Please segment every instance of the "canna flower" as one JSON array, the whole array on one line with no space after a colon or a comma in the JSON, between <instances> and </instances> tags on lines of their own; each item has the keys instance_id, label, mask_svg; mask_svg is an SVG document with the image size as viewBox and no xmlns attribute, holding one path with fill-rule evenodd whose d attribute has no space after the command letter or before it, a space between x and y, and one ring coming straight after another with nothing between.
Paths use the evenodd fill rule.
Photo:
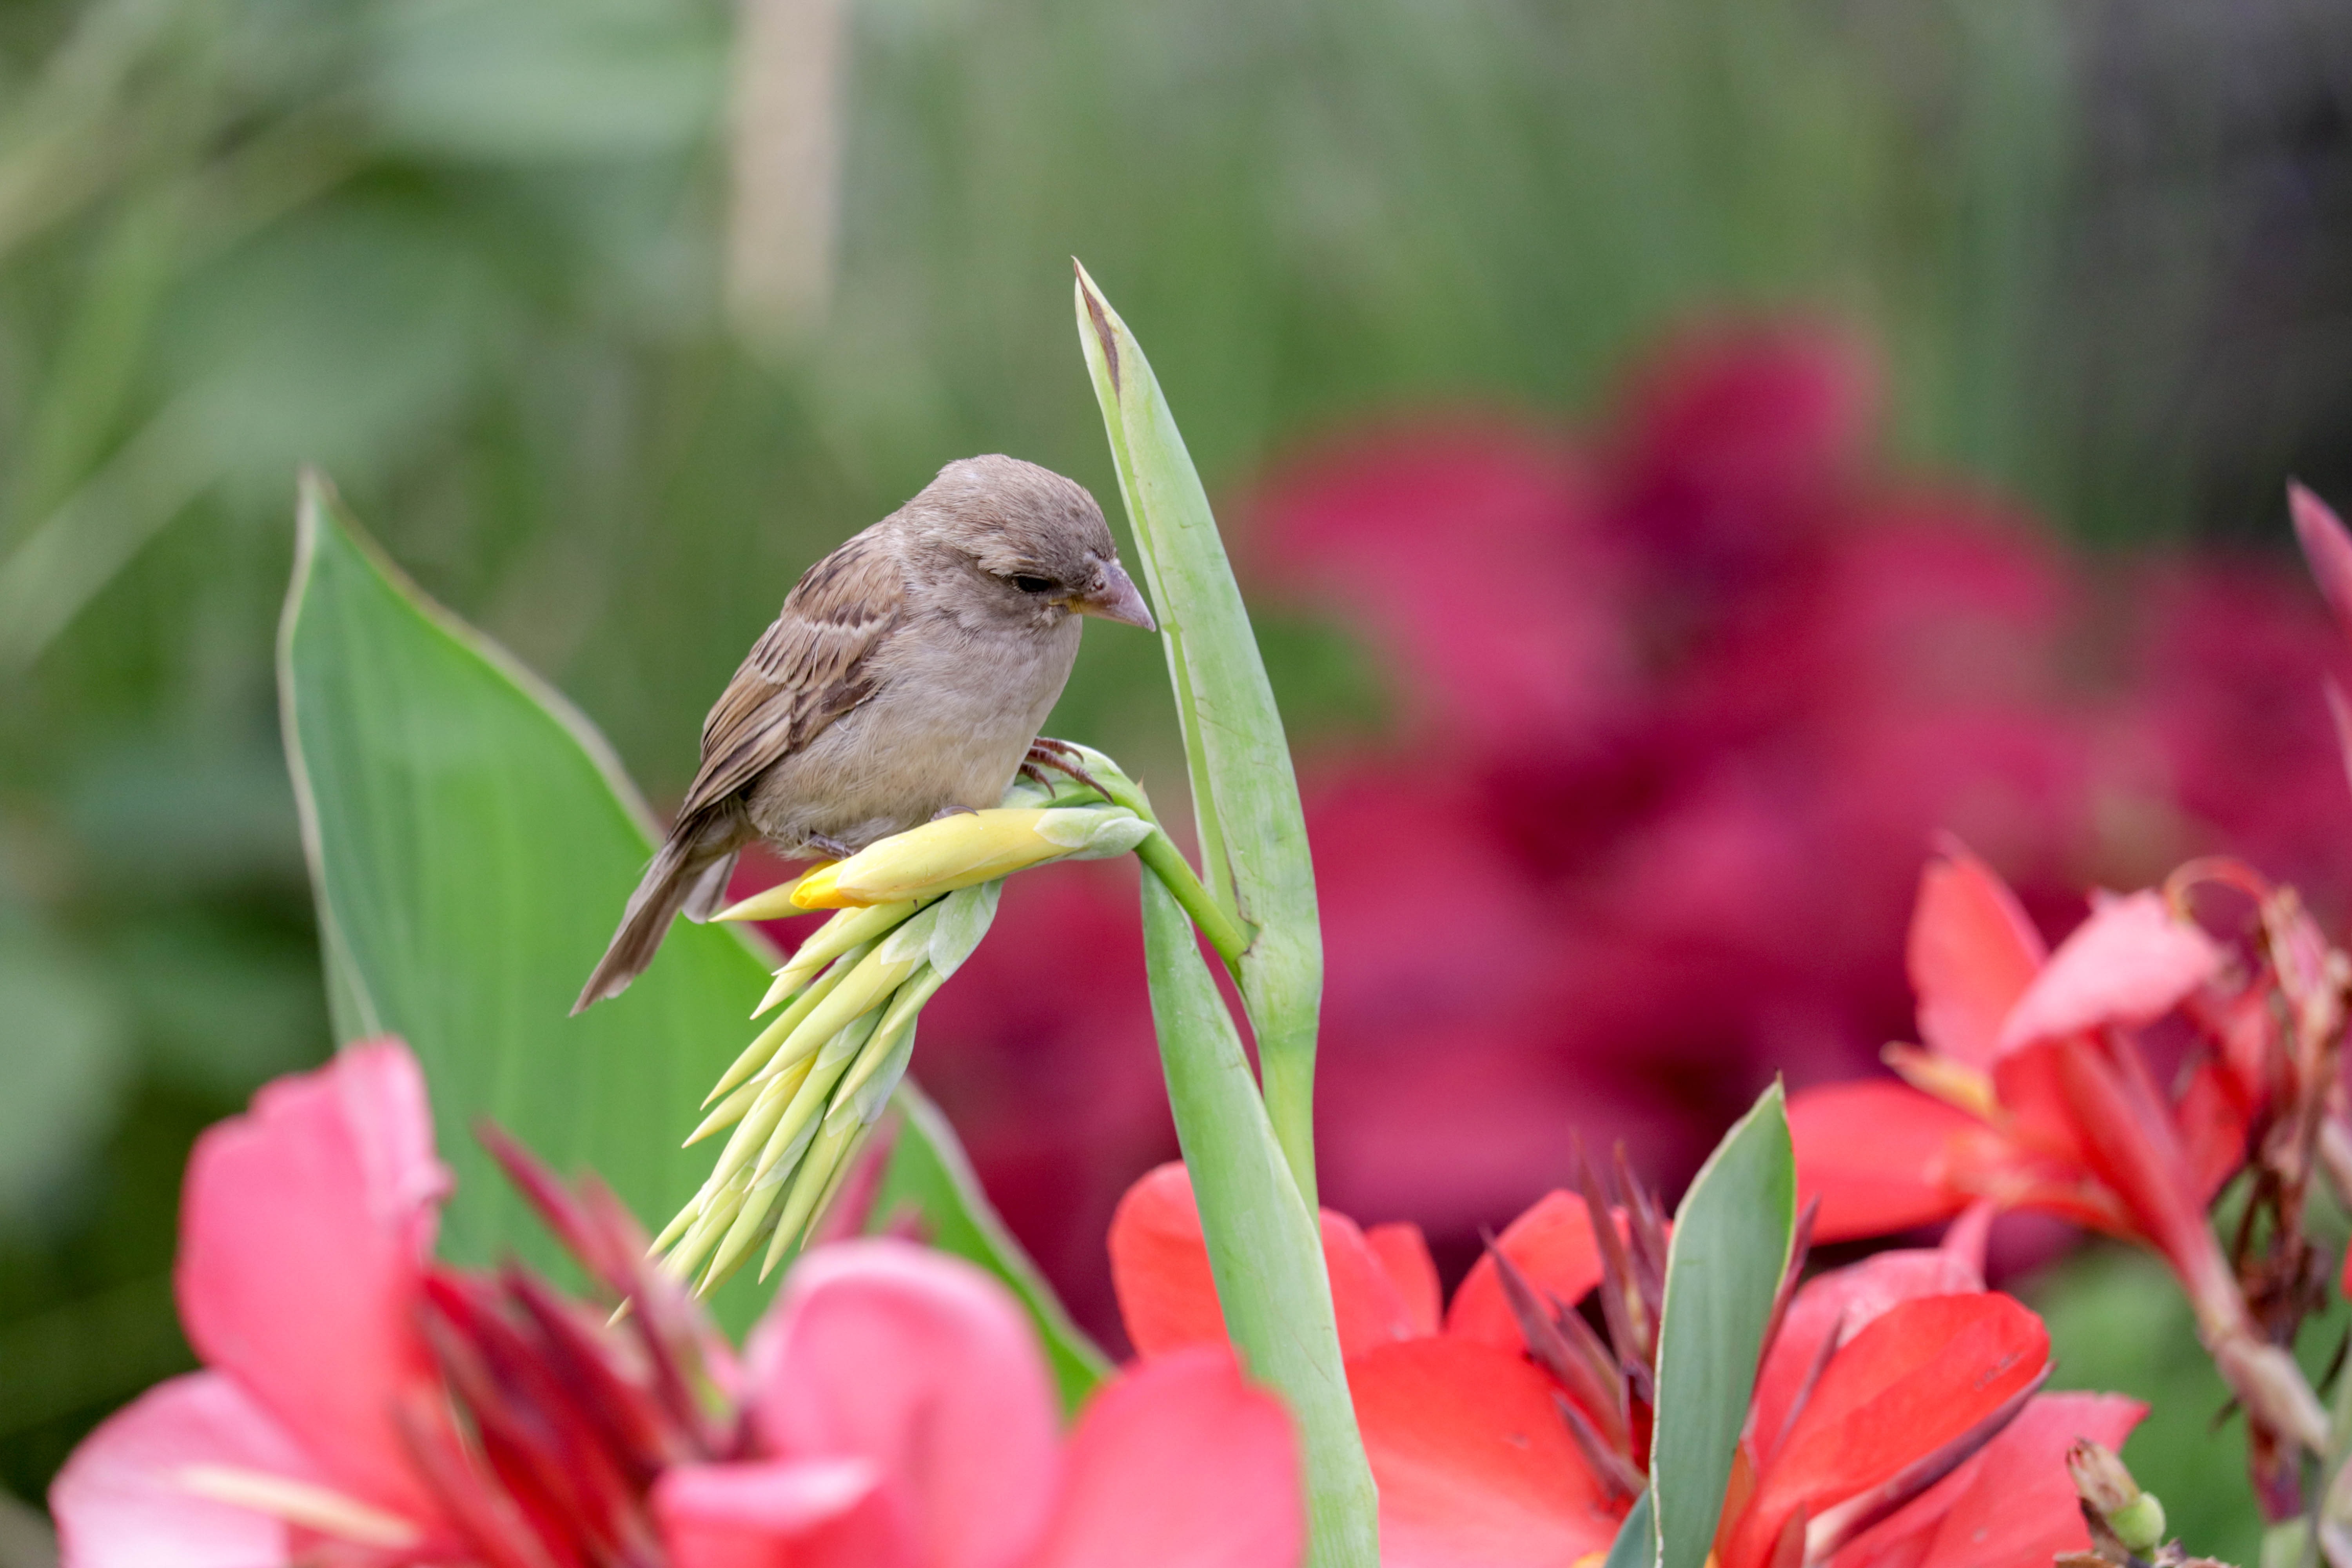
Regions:
<instances>
[{"instance_id":1,"label":"canna flower","mask_svg":"<svg viewBox=\"0 0 2352 1568\"><path fill-rule=\"evenodd\" d=\"M2242 1159L2246 1078L2218 1059L2201 1063L2200 1117L2141 1094L2123 1125L2094 1129L2084 1110L2126 1097L2125 1080L2146 1073L2121 1034L2171 1012L2221 974L2222 951L2152 892L2108 900L2052 956L2006 887L1982 862L1955 843L1924 872L1906 952L1924 1045L1890 1047L1885 1060L1905 1081L1843 1084L1798 1092L1790 1110L1802 1186L1821 1202L1816 1232L1825 1241L1874 1235L1950 1217L1981 1198L2005 1208L2032 1208L2152 1245L2195 1267L2205 1202Z\"/></svg>"},{"instance_id":2,"label":"canna flower","mask_svg":"<svg viewBox=\"0 0 2352 1568\"><path fill-rule=\"evenodd\" d=\"M591 1310L515 1269L488 1279L439 1267L429 1257L447 1173L436 1159L425 1084L406 1047L390 1039L347 1047L324 1068L264 1087L248 1113L209 1129L192 1152L184 1190L175 1282L183 1324L206 1370L164 1382L100 1426L66 1463L49 1496L67 1568L264 1568L320 1562L352 1568L404 1565L657 1564L661 1560L646 1489L661 1467L720 1452L725 1435L704 1405L732 1370L725 1344L641 1262L643 1235L601 1187L569 1194L502 1139L492 1146L593 1279L639 1307L620 1328L605 1326L612 1301Z\"/></svg>"},{"instance_id":3,"label":"canna flower","mask_svg":"<svg viewBox=\"0 0 2352 1568\"><path fill-rule=\"evenodd\" d=\"M1948 1249L1887 1253L1820 1277L1795 1292L1768 1348L1716 1542L1717 1568L2042 1568L2054 1553L2088 1545L2063 1458L2078 1436L2116 1446L2145 1410L2115 1396L2036 1393L2048 1370L2047 1333L2025 1307L1982 1286L1979 1225L1962 1227ZM1646 1478L1646 1365L1615 1360L1570 1307L1598 1288L1610 1329L1640 1336L1664 1240L1653 1205L1632 1190L1609 1231L1595 1227L1587 1196L1556 1190L1507 1227L1446 1304L1416 1226L1362 1226L1327 1209L1321 1216L1327 1262L1358 1419L1380 1489L1383 1563L1393 1568L1476 1563L1496 1568L1572 1563L1607 1549ZM1143 1361L1222 1340L1222 1323L1183 1166L1163 1165L1131 1186L1110 1231L1110 1256L1122 1312Z\"/></svg>"},{"instance_id":4,"label":"canna flower","mask_svg":"<svg viewBox=\"0 0 2352 1568\"><path fill-rule=\"evenodd\" d=\"M1276 1398L1244 1382L1230 1354L1202 1348L1155 1361L1108 1384L1063 1441L1050 1380L1024 1315L1004 1288L971 1266L900 1241L866 1240L824 1247L799 1264L749 1349L750 1424L760 1457L741 1463L679 1467L662 1477L653 1495L675 1568L796 1564L909 1568L1291 1568L1304 1542L1303 1489L1289 1420Z\"/></svg>"},{"instance_id":5,"label":"canna flower","mask_svg":"<svg viewBox=\"0 0 2352 1568\"><path fill-rule=\"evenodd\" d=\"M199 1141L188 1168L176 1279L184 1324L206 1369L163 1384L100 1426L67 1462L49 1496L67 1568L740 1568L752 1563L872 1563L877 1568L1054 1568L1082 1563L1150 1568L1281 1568L1297 1561L1304 1530L1297 1452L1283 1409L1215 1352L1175 1358L1106 1384L1066 1445L1041 1354L1011 1294L973 1268L890 1241L824 1247L802 1262L741 1366L689 1301L645 1260L645 1237L609 1193L592 1182L569 1190L494 1131L491 1149L599 1290L594 1305L568 1300L517 1268L482 1276L430 1260L438 1204L448 1189L415 1058L389 1039L349 1047L320 1069L278 1081Z\"/></svg>"},{"instance_id":6,"label":"canna flower","mask_svg":"<svg viewBox=\"0 0 2352 1568\"><path fill-rule=\"evenodd\" d=\"M2318 1452L2326 1419L2276 1340L2258 1323L2205 1215L2214 1194L2247 1162L2249 1130L2270 1114L2273 1139L2307 1136L2314 1119L2286 1109L2320 1103L2333 1080L2343 1028L2343 959L2330 951L2293 894L2230 862L2192 863L2167 889L2107 899L2056 951L2047 952L2004 884L1957 844L1927 868L1911 931L1908 957L1924 1046L1888 1047L1886 1061L1906 1082L1847 1082L1798 1092L1789 1109L1801 1188L1819 1201L1818 1235L1832 1240L1877 1235L1948 1217L1976 1203L2049 1213L2154 1248L2168 1260L2195 1310L2200 1335L2261 1426ZM2226 950L2176 910L2205 884L2234 888L2258 907L2251 963ZM2178 1095L2160 1090L2138 1041L2141 1029L2167 1017L2185 1021L2195 1042Z\"/></svg>"}]
</instances>

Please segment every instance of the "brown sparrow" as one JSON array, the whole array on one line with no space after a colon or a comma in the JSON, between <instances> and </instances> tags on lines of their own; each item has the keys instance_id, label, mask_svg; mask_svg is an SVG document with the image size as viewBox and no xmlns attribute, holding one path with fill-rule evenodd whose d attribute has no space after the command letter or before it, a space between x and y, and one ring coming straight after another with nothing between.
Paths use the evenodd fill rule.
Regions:
<instances>
[{"instance_id":1,"label":"brown sparrow","mask_svg":"<svg viewBox=\"0 0 2352 1568\"><path fill-rule=\"evenodd\" d=\"M699 768L667 837L626 905L619 928L572 1010L621 993L651 960L677 912L703 921L719 907L740 849L758 837L786 858L845 858L876 840L952 812L995 806L1021 767L1074 665L1085 615L1155 630L1150 609L1121 565L1100 510L1082 486L1038 466L1001 455L953 461L904 507L842 544L803 574L704 721Z\"/></svg>"}]
</instances>

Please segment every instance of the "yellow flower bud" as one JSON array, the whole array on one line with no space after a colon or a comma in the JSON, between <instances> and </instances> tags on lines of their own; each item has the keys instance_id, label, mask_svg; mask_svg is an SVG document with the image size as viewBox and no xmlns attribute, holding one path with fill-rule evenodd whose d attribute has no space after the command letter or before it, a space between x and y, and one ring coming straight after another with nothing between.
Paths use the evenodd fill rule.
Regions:
<instances>
[{"instance_id":1,"label":"yellow flower bud","mask_svg":"<svg viewBox=\"0 0 2352 1568\"><path fill-rule=\"evenodd\" d=\"M763 889L709 917L715 921L760 921L792 917L805 912L808 906L793 903L793 894L806 876Z\"/></svg>"},{"instance_id":2,"label":"yellow flower bud","mask_svg":"<svg viewBox=\"0 0 2352 1568\"><path fill-rule=\"evenodd\" d=\"M1149 835L1149 825L1132 813L1118 807L1067 807L1060 808L1001 808L950 816L879 841L847 860L819 868L801 879L792 899L802 909L870 907L898 900L919 900L996 879L1031 866L1063 858L1105 858L1127 852Z\"/></svg>"}]
</instances>

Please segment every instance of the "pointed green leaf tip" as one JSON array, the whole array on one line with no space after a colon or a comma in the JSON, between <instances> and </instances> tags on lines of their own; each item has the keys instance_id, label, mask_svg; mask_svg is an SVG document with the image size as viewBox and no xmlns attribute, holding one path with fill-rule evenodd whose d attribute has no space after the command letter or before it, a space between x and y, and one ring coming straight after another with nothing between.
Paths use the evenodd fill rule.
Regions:
<instances>
[{"instance_id":1,"label":"pointed green leaf tip","mask_svg":"<svg viewBox=\"0 0 2352 1568\"><path fill-rule=\"evenodd\" d=\"M1656 1416L1652 1436L1649 1504L1654 1511L1655 1568L1701 1568L1711 1548L1738 1437L1748 1410L1765 1331L1791 1253L1796 1213L1796 1180L1782 1088L1777 1080L1718 1144L1688 1189L1674 1222L1658 1347ZM1622 1568L1613 1549L1608 1568Z\"/></svg>"},{"instance_id":2,"label":"pointed green leaf tip","mask_svg":"<svg viewBox=\"0 0 2352 1568\"><path fill-rule=\"evenodd\" d=\"M556 1248L464 1129L487 1115L561 1169L596 1169L642 1217L673 1213L697 1189L705 1158L677 1151L704 1094L740 1046L743 1021L775 961L730 928L679 924L656 962L623 997L571 1018L568 1008L652 849L650 821L608 748L584 718L499 648L417 592L343 513L325 481L311 474L301 484L297 563L280 629L279 678L284 733L314 886L336 1036L342 1041L385 1032L406 1037L426 1069L444 1154L459 1176L441 1232L446 1255L486 1265L512 1251L544 1268L557 1265ZM1019 1293L1035 1318L1066 1398L1075 1403L1107 1372L1107 1361L1075 1328L987 1205L944 1121L908 1085L896 1097L903 1118L874 1213L918 1211L934 1244L987 1266ZM740 1330L766 1296L740 1288L715 1300L721 1320Z\"/></svg>"},{"instance_id":3,"label":"pointed green leaf tip","mask_svg":"<svg viewBox=\"0 0 2352 1568\"><path fill-rule=\"evenodd\" d=\"M1201 481L1140 344L1075 260L1076 325L1098 398L1143 572L1159 617L1183 732L1205 883L1215 904L1252 934L1239 964L1238 982L1259 1047L1266 1108L1299 1190L1311 1209L1318 1199L1312 1153L1312 1091L1322 971L1317 898L1300 799L1286 741L1249 618Z\"/></svg>"}]
</instances>

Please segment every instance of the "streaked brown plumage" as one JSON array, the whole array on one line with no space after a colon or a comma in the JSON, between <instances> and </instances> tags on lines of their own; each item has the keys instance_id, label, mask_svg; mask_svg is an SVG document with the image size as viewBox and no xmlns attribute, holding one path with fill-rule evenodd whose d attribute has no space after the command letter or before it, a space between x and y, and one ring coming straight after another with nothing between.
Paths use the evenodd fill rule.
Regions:
<instances>
[{"instance_id":1,"label":"streaked brown plumage","mask_svg":"<svg viewBox=\"0 0 2352 1568\"><path fill-rule=\"evenodd\" d=\"M787 858L837 857L950 811L995 805L1021 764L1075 663L1084 614L1152 628L1149 608L1121 567L1101 512L1084 488L1043 468L1000 455L951 462L906 506L839 546L803 574L706 718L699 767L667 838L629 901L613 941L573 1009L623 991L654 956L676 912L704 920L718 908L740 848L761 837Z\"/></svg>"}]
</instances>

